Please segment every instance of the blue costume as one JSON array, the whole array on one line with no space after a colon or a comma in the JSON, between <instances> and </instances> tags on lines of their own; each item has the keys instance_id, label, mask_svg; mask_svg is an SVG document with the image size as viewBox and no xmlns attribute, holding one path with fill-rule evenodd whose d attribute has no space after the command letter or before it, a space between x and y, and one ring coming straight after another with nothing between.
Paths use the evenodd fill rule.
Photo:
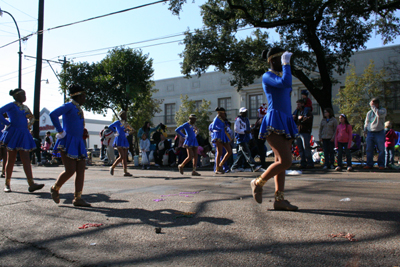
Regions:
<instances>
[{"instance_id":1,"label":"blue costume","mask_svg":"<svg viewBox=\"0 0 400 267\"><path fill-rule=\"evenodd\" d=\"M87 153L84 140L83 141L84 127L84 115L82 110L79 105L76 101L72 100L72 101L61 106L50 113L51 120L57 131L57 132L61 132L65 131L66 133L65 137L57 140L54 146L54 151L60 150L65 152L68 157L74 159L84 159L87 157ZM62 128L59 119L62 114L62 119L63 125Z\"/></svg>"},{"instance_id":2,"label":"blue costume","mask_svg":"<svg viewBox=\"0 0 400 267\"><path fill-rule=\"evenodd\" d=\"M213 133L212 138L212 142L216 142L217 140L223 143L229 143L231 142L230 138L227 133L226 128L227 126L225 122L217 115L214 119L211 128Z\"/></svg>"},{"instance_id":3,"label":"blue costume","mask_svg":"<svg viewBox=\"0 0 400 267\"><path fill-rule=\"evenodd\" d=\"M185 138L185 140L183 144L183 147L199 147L198 142L196 138L196 134L195 130L196 130L195 126L190 124L191 123L187 122L175 129L175 130L177 133L178 134ZM184 129L186 133L186 137L181 131L183 129Z\"/></svg>"},{"instance_id":4,"label":"blue costume","mask_svg":"<svg viewBox=\"0 0 400 267\"><path fill-rule=\"evenodd\" d=\"M264 139L272 133L283 135L288 139L292 139L297 138L298 130L296 125L293 119L291 109L290 94L292 90L292 78L290 65L282 65L283 73L281 77L270 70L263 75L262 80L262 85L268 101L268 107L267 112L262 121L259 134L259 139Z\"/></svg>"},{"instance_id":5,"label":"blue costume","mask_svg":"<svg viewBox=\"0 0 400 267\"><path fill-rule=\"evenodd\" d=\"M120 120L116 121L110 125L109 124L109 129L113 131L114 132L118 132L118 136L115 137L113 145L115 147L129 148L129 143L125 135L125 126Z\"/></svg>"},{"instance_id":6,"label":"blue costume","mask_svg":"<svg viewBox=\"0 0 400 267\"><path fill-rule=\"evenodd\" d=\"M2 124L9 126L3 130L3 133L0 139L0 143L5 145L8 150L18 150L31 151L36 149L36 145L31 134L29 130L30 125L33 125L34 117L28 107L24 105L17 102L12 102L0 108L0 120ZM10 121L6 120L2 115L3 113L7 113ZM28 127L28 118L30 122Z\"/></svg>"},{"instance_id":7,"label":"blue costume","mask_svg":"<svg viewBox=\"0 0 400 267\"><path fill-rule=\"evenodd\" d=\"M5 127L5 125L3 121L0 121L0 141L3 135L3 130ZM1 144L0 142L0 146L4 146Z\"/></svg>"}]
</instances>

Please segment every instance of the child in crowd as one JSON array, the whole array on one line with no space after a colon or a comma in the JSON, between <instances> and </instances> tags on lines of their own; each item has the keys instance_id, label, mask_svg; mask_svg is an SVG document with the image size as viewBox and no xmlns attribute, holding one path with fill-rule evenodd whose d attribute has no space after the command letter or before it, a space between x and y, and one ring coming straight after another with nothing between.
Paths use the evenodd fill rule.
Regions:
<instances>
[{"instance_id":1,"label":"child in crowd","mask_svg":"<svg viewBox=\"0 0 400 267\"><path fill-rule=\"evenodd\" d=\"M150 142L148 138L146 133L144 133L142 134L142 138L140 141L140 148L142 152L142 169L145 169L145 165L147 165L147 169L150 169L150 163L149 159L150 151ZM147 157L147 163L146 161L143 165L143 157Z\"/></svg>"},{"instance_id":2,"label":"child in crowd","mask_svg":"<svg viewBox=\"0 0 400 267\"><path fill-rule=\"evenodd\" d=\"M309 92L306 90L302 90L301 93L302 99L303 99L305 104L304 107L304 114L307 114L310 110L311 112L313 111L312 102L310 98L308 98L308 96Z\"/></svg>"},{"instance_id":3,"label":"child in crowd","mask_svg":"<svg viewBox=\"0 0 400 267\"><path fill-rule=\"evenodd\" d=\"M390 168L392 164L393 166L394 164L394 158L395 144L397 139L399 138L395 131L392 128L392 124L390 121L386 121L385 124L385 168Z\"/></svg>"},{"instance_id":4,"label":"child in crowd","mask_svg":"<svg viewBox=\"0 0 400 267\"><path fill-rule=\"evenodd\" d=\"M352 167L351 154L350 150L352 141L352 128L348 121L346 116L342 113L339 117L339 124L336 129L335 138L335 147L338 148L338 155L337 160L338 166L336 167L336 171L341 171L342 169L342 157L343 151L344 149L346 155L347 161L347 171L353 171Z\"/></svg>"}]
</instances>

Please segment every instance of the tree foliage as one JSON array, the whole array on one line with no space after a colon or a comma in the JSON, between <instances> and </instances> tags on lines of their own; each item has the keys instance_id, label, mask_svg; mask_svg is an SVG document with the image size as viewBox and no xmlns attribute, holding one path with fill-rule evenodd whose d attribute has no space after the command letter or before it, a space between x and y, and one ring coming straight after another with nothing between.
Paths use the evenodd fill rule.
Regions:
<instances>
[{"instance_id":1,"label":"tree foliage","mask_svg":"<svg viewBox=\"0 0 400 267\"><path fill-rule=\"evenodd\" d=\"M211 112L208 111L210 106L211 102L203 99L201 104L197 109L195 101L189 99L188 95L181 95L180 98L182 103L179 109L175 115L176 124L181 125L188 121L190 114L194 114L197 116L196 125L199 129L199 133L203 138L208 139L208 127L211 122L210 119Z\"/></svg>"},{"instance_id":2,"label":"tree foliage","mask_svg":"<svg viewBox=\"0 0 400 267\"><path fill-rule=\"evenodd\" d=\"M386 107L389 101L387 97L391 92L386 89L385 85L387 74L384 68L379 71L375 71L375 66L373 60L360 76L355 73L355 66L352 66L350 71L345 80L345 87L340 90L334 103L338 105L341 113L347 116L350 124L354 126L354 131L362 130L364 126L365 117L370 108L369 104L372 98L377 97L380 99L380 106Z\"/></svg>"},{"instance_id":3,"label":"tree foliage","mask_svg":"<svg viewBox=\"0 0 400 267\"><path fill-rule=\"evenodd\" d=\"M141 50L134 50L130 48L121 47L112 49L102 61L90 64L86 62L74 63L69 63L60 75L61 79L61 89L65 90L69 85L73 83L81 85L87 91L87 100L84 106L85 109L99 114L105 114L109 108L116 114L120 110L127 110L134 107L135 114L142 110L147 110L153 92L152 88L154 83L151 79L153 75L154 71L152 67L152 59L149 59L148 55L144 55Z\"/></svg>"},{"instance_id":4,"label":"tree foliage","mask_svg":"<svg viewBox=\"0 0 400 267\"><path fill-rule=\"evenodd\" d=\"M184 42L185 48L181 55L183 59L182 68L182 73L189 77L193 73L199 76L212 66L218 71L233 73L231 84L240 90L243 86L247 86L264 73L268 67L260 58L261 51L278 45L294 53L292 71L293 75L300 80L311 93L322 108L332 107L332 85L336 82L332 77L334 72L343 74L352 54L357 50L365 48L365 44L370 38L374 27L382 36L385 43L391 42L400 32L400 21L394 12L400 8L400 1L394 0L355 1L351 0L288 0L284 1L268 0L209 0L201 6L201 13L203 17L203 28L185 32ZM171 0L169 9L178 16L187 0ZM268 29L275 29L280 36L280 42L268 43ZM237 38L238 31L252 27L257 28L250 36L241 39ZM311 76L310 73L318 73L317 77Z\"/></svg>"}]
</instances>

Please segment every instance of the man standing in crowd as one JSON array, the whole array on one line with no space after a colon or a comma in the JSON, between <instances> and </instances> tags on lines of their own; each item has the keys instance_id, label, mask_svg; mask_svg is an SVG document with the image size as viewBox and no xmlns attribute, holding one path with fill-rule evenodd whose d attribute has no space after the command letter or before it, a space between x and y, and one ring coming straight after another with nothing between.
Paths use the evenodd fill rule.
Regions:
<instances>
[{"instance_id":1,"label":"man standing in crowd","mask_svg":"<svg viewBox=\"0 0 400 267\"><path fill-rule=\"evenodd\" d=\"M237 157L230 170L234 173L237 168L239 163L241 163L242 158L244 157L246 161L250 166L253 172L257 172L261 167L261 165L256 166L256 163L251 155L251 152L249 147L250 135L251 132L249 120L247 117L247 109L243 107L239 109L239 115L236 119L234 128L236 140L237 140L238 150Z\"/></svg>"},{"instance_id":2,"label":"man standing in crowd","mask_svg":"<svg viewBox=\"0 0 400 267\"><path fill-rule=\"evenodd\" d=\"M297 107L293 114L293 118L298 128L299 136L296 141L296 145L298 146L301 159L301 169L308 168L306 169L314 168L314 164L312 159L310 142L313 122L313 116L311 110L305 108L305 102L303 99L299 99L296 103L297 103Z\"/></svg>"},{"instance_id":3,"label":"man standing in crowd","mask_svg":"<svg viewBox=\"0 0 400 267\"><path fill-rule=\"evenodd\" d=\"M385 170L385 135L384 128L385 118L387 114L386 109L379 106L379 98L374 98L369 102L371 110L367 113L364 126L364 134L366 134L366 141L367 145L366 149L367 159L367 164L363 169L371 169L373 166L373 158L375 144L379 151L378 162L379 170Z\"/></svg>"}]
</instances>

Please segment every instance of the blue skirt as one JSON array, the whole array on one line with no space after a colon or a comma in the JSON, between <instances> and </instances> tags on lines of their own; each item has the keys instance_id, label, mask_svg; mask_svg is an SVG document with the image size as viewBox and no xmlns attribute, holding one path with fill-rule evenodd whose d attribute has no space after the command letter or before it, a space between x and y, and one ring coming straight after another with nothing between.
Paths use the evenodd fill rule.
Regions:
<instances>
[{"instance_id":1,"label":"blue skirt","mask_svg":"<svg viewBox=\"0 0 400 267\"><path fill-rule=\"evenodd\" d=\"M218 141L224 143L230 143L231 141L225 132L225 130L218 132L214 132L213 135L214 133L213 137L212 142L214 142Z\"/></svg>"},{"instance_id":2,"label":"blue skirt","mask_svg":"<svg viewBox=\"0 0 400 267\"><path fill-rule=\"evenodd\" d=\"M78 137L68 134L67 133L65 137L61 139L57 139L57 140L54 146L54 151L61 151L65 152L67 157L78 160L87 158L87 153L85 143L82 137Z\"/></svg>"},{"instance_id":3,"label":"blue skirt","mask_svg":"<svg viewBox=\"0 0 400 267\"><path fill-rule=\"evenodd\" d=\"M298 131L297 126L294 121L292 116L289 116L284 113L277 110L273 110L267 112L263 119L260 129L259 135L259 139L264 139L272 133L283 135L288 139L295 139L298 135Z\"/></svg>"},{"instance_id":4,"label":"blue skirt","mask_svg":"<svg viewBox=\"0 0 400 267\"><path fill-rule=\"evenodd\" d=\"M124 136L119 135L115 137L114 141L113 146L118 148L119 147L125 148L129 148L129 143L126 137Z\"/></svg>"},{"instance_id":5,"label":"blue skirt","mask_svg":"<svg viewBox=\"0 0 400 267\"><path fill-rule=\"evenodd\" d=\"M199 146L196 138L190 138L192 139L187 138L187 140L186 138L183 144L183 147L188 148L193 147L197 147Z\"/></svg>"},{"instance_id":6,"label":"blue skirt","mask_svg":"<svg viewBox=\"0 0 400 267\"><path fill-rule=\"evenodd\" d=\"M36 145L30 132L28 128L15 128L11 126L8 129L3 131L3 134L0 139L0 143L6 146L8 150L18 150L31 151L36 149Z\"/></svg>"}]
</instances>

